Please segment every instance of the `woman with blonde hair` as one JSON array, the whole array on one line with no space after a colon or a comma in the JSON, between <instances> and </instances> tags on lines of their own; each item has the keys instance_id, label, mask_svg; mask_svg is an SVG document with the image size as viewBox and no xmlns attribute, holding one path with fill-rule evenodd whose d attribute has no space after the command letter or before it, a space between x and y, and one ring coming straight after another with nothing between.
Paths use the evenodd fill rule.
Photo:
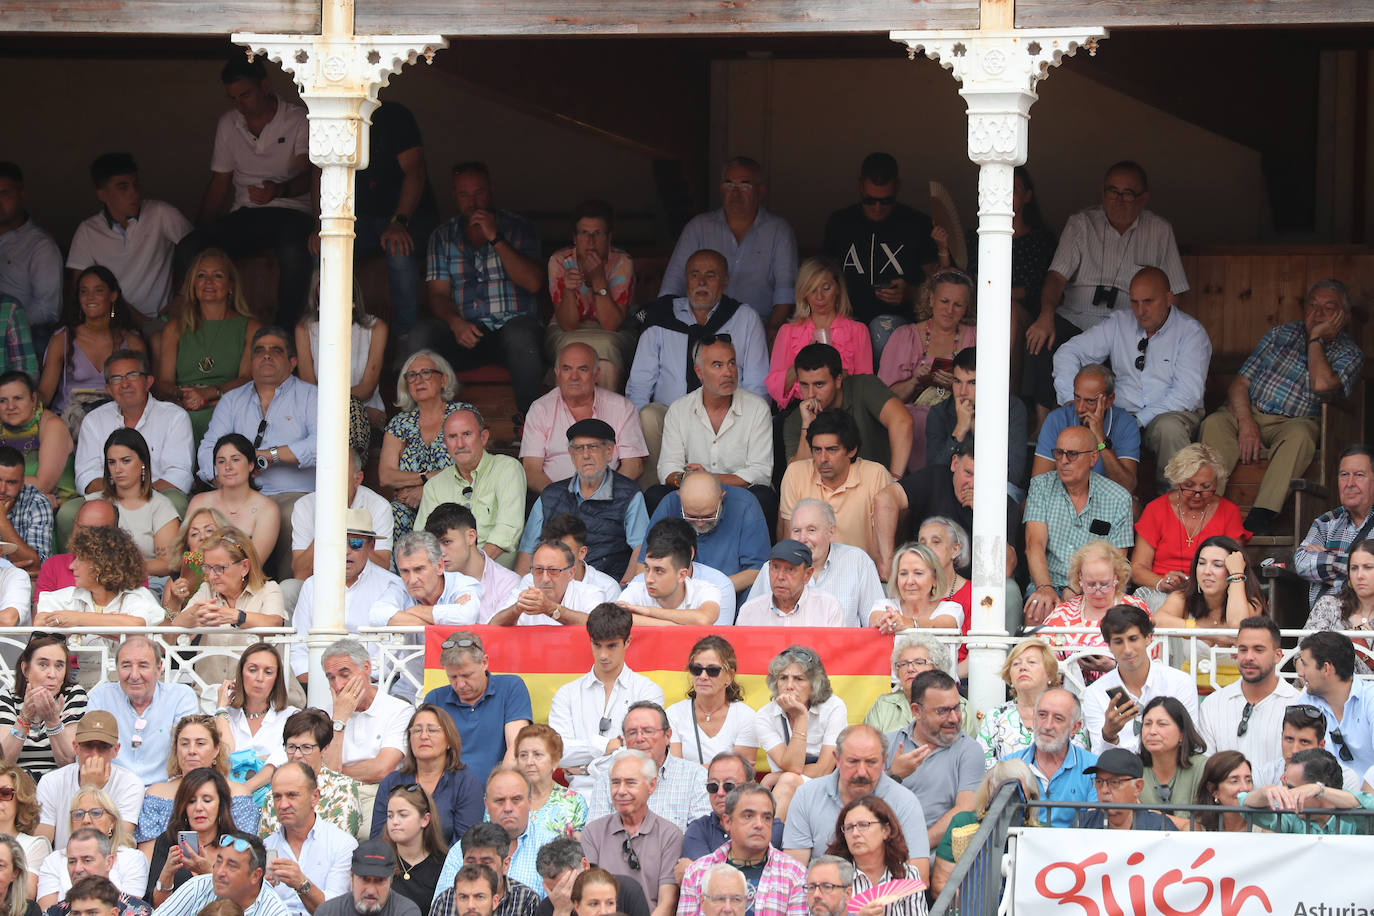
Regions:
<instances>
[{"instance_id":1,"label":"woman with blonde hair","mask_svg":"<svg viewBox=\"0 0 1374 916\"><path fill-rule=\"evenodd\" d=\"M229 746L222 739L213 717L198 713L185 716L173 726L171 738L172 752L167 761L168 780L151 785L146 789L141 810L135 830L134 839L148 858L152 858L154 842L176 814L173 801L179 792L185 774L200 768L211 768L227 779L229 772ZM240 830L256 834L260 818L260 812L249 789L240 783L229 781L230 799L227 809Z\"/></svg>"},{"instance_id":2,"label":"woman with blonde hair","mask_svg":"<svg viewBox=\"0 0 1374 916\"><path fill-rule=\"evenodd\" d=\"M112 798L103 790L87 786L79 788L71 800L69 808L69 828L61 838L64 843L44 859L38 869L37 901L44 910L53 904L70 889L72 882L67 865L66 845L74 835L80 841L83 828L92 828L109 846L115 861L108 877L122 893L139 896L146 888L149 866L148 860L135 848L125 822Z\"/></svg>"},{"instance_id":3,"label":"woman with blonde hair","mask_svg":"<svg viewBox=\"0 0 1374 916\"><path fill-rule=\"evenodd\" d=\"M845 375L873 375L872 345L867 327L852 318L852 308L839 265L828 258L812 257L803 261L798 269L794 300L796 304L793 318L781 326L773 345L770 369L765 379L765 385L771 397L781 407L787 406L798 394L795 358L802 348L813 343L829 345L839 351Z\"/></svg>"},{"instance_id":4,"label":"woman with blonde hair","mask_svg":"<svg viewBox=\"0 0 1374 916\"><path fill-rule=\"evenodd\" d=\"M997 763L988 770L975 793L973 812L964 811L954 814L938 846L933 852L931 867L931 891L937 895L941 893L953 872L957 856L953 850L956 831L967 832L970 827L975 830L986 816L990 804L1000 788L1008 782L1019 782L1021 798L1027 802L1039 800L1041 794L1039 780L1027 764L1020 759L1008 759ZM1020 826L1037 827L1041 823L1034 808L1026 804Z\"/></svg>"},{"instance_id":5,"label":"woman with blonde hair","mask_svg":"<svg viewBox=\"0 0 1374 916\"><path fill-rule=\"evenodd\" d=\"M36 884L36 875L30 872L26 855L18 839L8 835L0 835L0 916L39 916L41 910L33 899L32 885Z\"/></svg>"},{"instance_id":6,"label":"woman with blonde hair","mask_svg":"<svg viewBox=\"0 0 1374 916\"><path fill-rule=\"evenodd\" d=\"M362 414L369 426L380 429L386 424L386 410L378 389L388 340L389 328L385 321L369 313L364 305L360 285L355 281L353 288L353 307L351 316L350 399L352 415ZM318 269L312 274L305 313L294 329L294 337L298 359L297 373L302 381L318 385L320 304L320 276ZM366 450L368 444L366 430L355 430L350 422L350 447ZM354 434L363 433L363 442L357 441Z\"/></svg>"},{"instance_id":7,"label":"woman with blonde hair","mask_svg":"<svg viewBox=\"0 0 1374 916\"><path fill-rule=\"evenodd\" d=\"M412 529L422 490L428 478L453 464L443 440L443 428L448 415L463 406L455 400L458 387L453 367L445 358L433 350L421 349L410 355L402 366L398 379L396 398L397 413L386 425L378 471L380 484L394 491L392 506L394 526L393 536L398 539Z\"/></svg>"},{"instance_id":8,"label":"woman with blonde hair","mask_svg":"<svg viewBox=\"0 0 1374 916\"><path fill-rule=\"evenodd\" d=\"M1131 559L1132 579L1137 586L1135 594L1146 602L1151 613L1158 611L1170 593L1192 586L1188 571L1200 544L1213 537L1225 536L1245 544L1252 536L1244 527L1239 508L1223 496L1227 481L1227 471L1215 451L1206 445L1195 443L1178 450L1162 472L1173 489L1146 505L1135 525L1136 537Z\"/></svg>"},{"instance_id":9,"label":"woman with blonde hair","mask_svg":"<svg viewBox=\"0 0 1374 916\"><path fill-rule=\"evenodd\" d=\"M893 574L888 583L889 597L874 604L869 614L869 625L885 635L916 627L925 628L962 629L964 614L960 605L947 598L949 583L941 560L931 548L925 544L907 543L897 550L892 559Z\"/></svg>"},{"instance_id":10,"label":"woman with blonde hair","mask_svg":"<svg viewBox=\"0 0 1374 916\"><path fill-rule=\"evenodd\" d=\"M204 506L188 512L169 551L169 557L175 565L174 575L163 588L162 603L170 619L184 608L188 600L204 580L204 558L201 548L204 541L218 529L230 527L230 522L218 509Z\"/></svg>"},{"instance_id":11,"label":"woman with blonde hair","mask_svg":"<svg viewBox=\"0 0 1374 916\"><path fill-rule=\"evenodd\" d=\"M1062 685L1058 662L1049 644L1042 639L1032 638L1021 641L1012 648L1001 670L1002 679L1013 689L1014 697L988 712L983 718L976 737L985 752L985 765L989 770L999 761L1030 746L1034 738L1036 702L1045 689ZM1088 739L1086 732L1082 728L1072 740L1087 751Z\"/></svg>"},{"instance_id":12,"label":"woman with blonde hair","mask_svg":"<svg viewBox=\"0 0 1374 916\"><path fill-rule=\"evenodd\" d=\"M52 850L51 842L45 837L34 834L39 821L39 806L36 800L36 786L29 774L9 761L0 761L0 834L11 837L18 842L28 868L27 892L31 898L36 896L37 884L37 867Z\"/></svg>"},{"instance_id":13,"label":"woman with blonde hair","mask_svg":"<svg viewBox=\"0 0 1374 916\"><path fill-rule=\"evenodd\" d=\"M1126 594L1131 568L1124 552L1106 540L1097 539L1088 542L1075 553L1070 561L1065 592L1071 596L1056 606L1046 618L1042 627L1089 627L1092 631L1085 634L1046 634L1046 640L1060 650L1059 659L1067 659L1070 653L1064 649L1083 647L1106 647L1097 627L1108 610L1117 604L1128 604L1150 612L1143 599ZM1116 667L1110 655L1082 655L1078 660L1085 685Z\"/></svg>"},{"instance_id":14,"label":"woman with blonde hair","mask_svg":"<svg viewBox=\"0 0 1374 916\"><path fill-rule=\"evenodd\" d=\"M232 259L222 250L211 248L202 251L189 266L181 291L174 301L173 316L162 331L158 352L155 391L159 398L178 403L190 413L195 442L203 438L215 405L224 393L251 381L249 340L261 324L253 317Z\"/></svg>"},{"instance_id":15,"label":"woman with blonde hair","mask_svg":"<svg viewBox=\"0 0 1374 916\"><path fill-rule=\"evenodd\" d=\"M222 632L200 637L200 645L234 648L246 647L257 641L257 637L233 632L240 629L284 626L286 617L281 587L266 577L251 539L235 528L225 528L217 531L202 543L206 578L188 602L185 608L170 621L170 625L189 628L217 627ZM234 671L237 659L230 655L214 655L198 661L195 666L196 673L210 683L222 683Z\"/></svg>"}]
</instances>

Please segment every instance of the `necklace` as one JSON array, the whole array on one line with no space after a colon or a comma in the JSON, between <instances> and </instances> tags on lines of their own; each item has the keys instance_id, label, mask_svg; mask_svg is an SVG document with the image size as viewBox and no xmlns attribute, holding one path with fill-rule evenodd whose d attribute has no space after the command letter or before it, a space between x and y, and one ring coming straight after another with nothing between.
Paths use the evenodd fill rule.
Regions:
<instances>
[{"instance_id":1,"label":"necklace","mask_svg":"<svg viewBox=\"0 0 1374 916\"><path fill-rule=\"evenodd\" d=\"M267 709L256 713L248 712L245 708L244 715L249 720L257 720L265 716Z\"/></svg>"},{"instance_id":2,"label":"necklace","mask_svg":"<svg viewBox=\"0 0 1374 916\"><path fill-rule=\"evenodd\" d=\"M1186 548L1191 549L1196 539L1205 525L1211 506L1199 513L1190 512L1186 513L1196 522L1196 529L1190 529L1188 522L1184 516L1182 496L1179 496L1178 501L1175 507L1176 514L1183 529Z\"/></svg>"},{"instance_id":3,"label":"necklace","mask_svg":"<svg viewBox=\"0 0 1374 916\"><path fill-rule=\"evenodd\" d=\"M727 709L729 704L727 702L713 711L709 712L703 709L702 714L705 722L710 723L712 720L713 716L720 714L722 710Z\"/></svg>"},{"instance_id":4,"label":"necklace","mask_svg":"<svg viewBox=\"0 0 1374 916\"><path fill-rule=\"evenodd\" d=\"M956 574L946 596L947 599L952 599L962 584L962 576L956 573Z\"/></svg>"}]
</instances>

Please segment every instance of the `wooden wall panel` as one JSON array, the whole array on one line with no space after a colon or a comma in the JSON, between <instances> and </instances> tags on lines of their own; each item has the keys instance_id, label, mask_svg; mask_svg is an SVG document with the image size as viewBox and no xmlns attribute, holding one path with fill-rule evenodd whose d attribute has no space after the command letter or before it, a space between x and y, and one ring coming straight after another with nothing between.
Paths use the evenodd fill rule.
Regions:
<instances>
[{"instance_id":1,"label":"wooden wall panel","mask_svg":"<svg viewBox=\"0 0 1374 916\"><path fill-rule=\"evenodd\" d=\"M1016 26L1020 28L1062 26L1098 25L1108 27L1241 26L1248 27L1290 24L1374 23L1374 5L1342 0L1074 0L1017 0L1015 12Z\"/></svg>"}]
</instances>

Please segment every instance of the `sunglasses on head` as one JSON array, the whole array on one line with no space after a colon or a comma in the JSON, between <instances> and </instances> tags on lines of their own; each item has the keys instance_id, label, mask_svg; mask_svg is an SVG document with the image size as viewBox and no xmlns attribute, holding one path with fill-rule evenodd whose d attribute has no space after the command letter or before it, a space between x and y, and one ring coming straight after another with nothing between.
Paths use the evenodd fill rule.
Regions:
<instances>
[{"instance_id":1,"label":"sunglasses on head","mask_svg":"<svg viewBox=\"0 0 1374 916\"><path fill-rule=\"evenodd\" d=\"M226 834L221 836L217 846L224 847L232 846L236 852L244 852L248 851L252 848L250 843L246 840Z\"/></svg>"},{"instance_id":2,"label":"sunglasses on head","mask_svg":"<svg viewBox=\"0 0 1374 916\"><path fill-rule=\"evenodd\" d=\"M470 648L479 647L479 643L474 638L468 637L459 638L451 637L441 644L441 649L464 648Z\"/></svg>"}]
</instances>

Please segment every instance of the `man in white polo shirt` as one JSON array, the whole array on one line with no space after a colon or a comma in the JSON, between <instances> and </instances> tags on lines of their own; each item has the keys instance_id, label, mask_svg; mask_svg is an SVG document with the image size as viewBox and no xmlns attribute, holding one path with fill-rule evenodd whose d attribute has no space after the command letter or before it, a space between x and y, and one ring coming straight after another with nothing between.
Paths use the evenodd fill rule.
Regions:
<instances>
[{"instance_id":1,"label":"man in white polo shirt","mask_svg":"<svg viewBox=\"0 0 1374 916\"><path fill-rule=\"evenodd\" d=\"M204 248L218 247L234 258L270 251L277 259L279 269L276 324L294 328L302 314L313 263L307 242L315 228L310 196L313 170L309 160L308 123L304 107L289 104L273 93L262 61L245 59L241 54L231 58L221 71L221 80L235 109L222 115L217 126L211 165L212 176L200 205L197 230L181 241L176 252L179 263L186 264Z\"/></svg>"},{"instance_id":2,"label":"man in white polo shirt","mask_svg":"<svg viewBox=\"0 0 1374 916\"><path fill-rule=\"evenodd\" d=\"M130 153L112 152L96 157L89 169L102 210L83 221L74 232L66 263L72 281L84 269L98 263L110 269L118 279L123 297L135 310L146 333L154 333L163 327L159 317L171 299L173 254L177 243L192 231L192 224L175 206L159 200L142 199L136 162Z\"/></svg>"},{"instance_id":3,"label":"man in white polo shirt","mask_svg":"<svg viewBox=\"0 0 1374 916\"><path fill-rule=\"evenodd\" d=\"M695 544L679 535L674 523L681 524L679 520L664 520L652 527L645 541L644 573L632 580L622 593L618 602L634 613L636 624L656 626L669 625L690 625L703 626L715 624L720 617L721 595L719 587L703 579L692 577Z\"/></svg>"},{"instance_id":4,"label":"man in white polo shirt","mask_svg":"<svg viewBox=\"0 0 1374 916\"><path fill-rule=\"evenodd\" d=\"M132 771L113 762L120 748L118 725L113 714L102 709L86 713L77 724L75 735L76 760L47 774L39 783L36 799L39 810L34 835L47 838L55 848L63 848L70 831L70 805L82 783L106 792L114 802L131 833L141 811L145 785Z\"/></svg>"},{"instance_id":5,"label":"man in white polo shirt","mask_svg":"<svg viewBox=\"0 0 1374 916\"><path fill-rule=\"evenodd\" d=\"M811 550L804 544L794 539L783 539L776 544L770 553L767 567L769 574L769 591L747 601L741 606L736 622L737 626L784 626L801 627L842 626L846 625L844 609L834 595L809 585L814 568Z\"/></svg>"},{"instance_id":6,"label":"man in white polo shirt","mask_svg":"<svg viewBox=\"0 0 1374 916\"><path fill-rule=\"evenodd\" d=\"M1279 758L1282 748L1283 719L1288 706L1301 702L1300 691L1278 674L1278 666L1284 661L1280 628L1269 616L1259 615L1246 618L1240 622L1236 639L1237 664L1241 679L1213 693L1201 702L1197 728L1207 744L1207 752L1212 755L1225 750L1239 750L1254 766Z\"/></svg>"}]
</instances>

